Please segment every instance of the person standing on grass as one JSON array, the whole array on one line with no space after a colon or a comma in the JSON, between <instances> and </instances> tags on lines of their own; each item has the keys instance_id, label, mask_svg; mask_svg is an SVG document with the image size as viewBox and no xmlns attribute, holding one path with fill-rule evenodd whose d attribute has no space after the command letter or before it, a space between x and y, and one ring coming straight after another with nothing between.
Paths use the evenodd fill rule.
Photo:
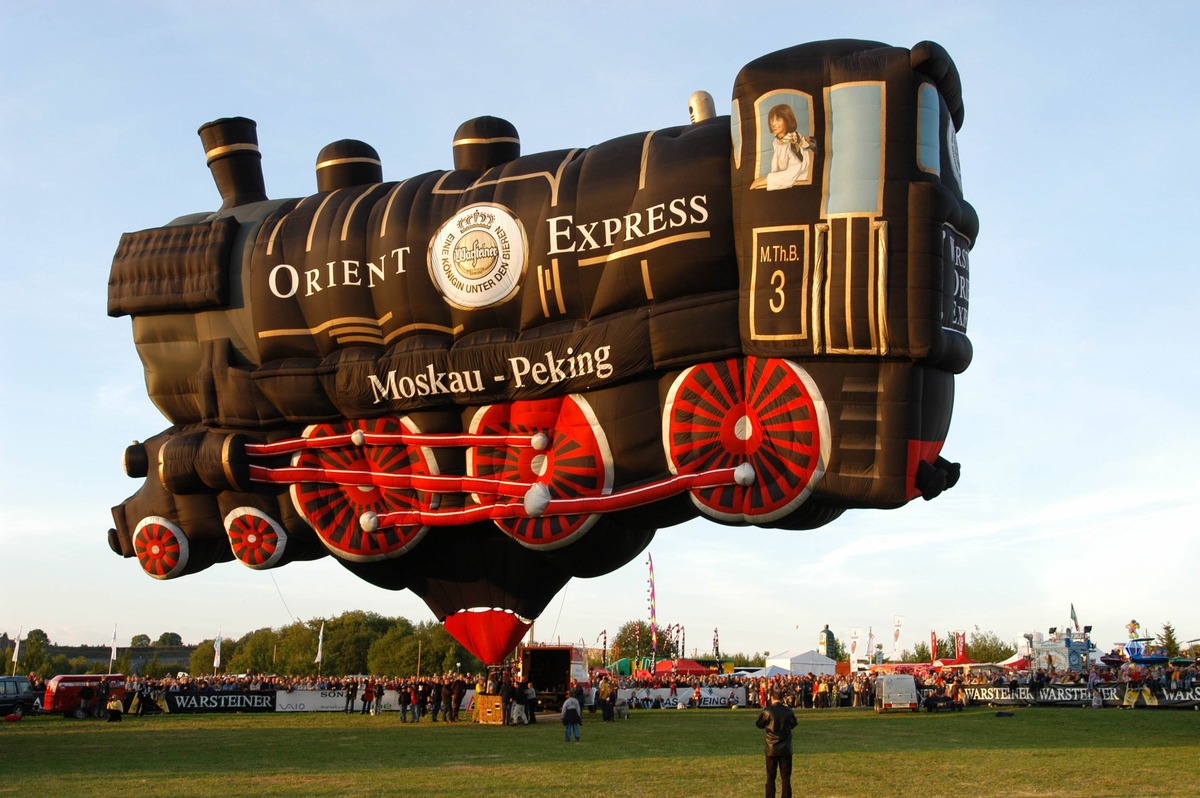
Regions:
<instances>
[{"instance_id":1,"label":"person standing on grass","mask_svg":"<svg viewBox=\"0 0 1200 798\"><path fill-rule=\"evenodd\" d=\"M781 798L791 798L792 746L792 729L798 724L793 710L782 703L782 690L776 686L771 692L769 705L762 710L756 721L756 726L765 731L765 755L766 775L765 792L766 798L775 798L777 772L782 783Z\"/></svg>"},{"instance_id":2,"label":"person standing on grass","mask_svg":"<svg viewBox=\"0 0 1200 798\"><path fill-rule=\"evenodd\" d=\"M562 715L562 722L564 726L565 741L569 743L573 735L576 742L580 741L580 729L582 722L581 706L577 698L571 693L563 704Z\"/></svg>"},{"instance_id":3,"label":"person standing on grass","mask_svg":"<svg viewBox=\"0 0 1200 798\"><path fill-rule=\"evenodd\" d=\"M374 683L370 680L366 680L361 697L361 707L360 714L369 714L372 703L374 699Z\"/></svg>"}]
</instances>

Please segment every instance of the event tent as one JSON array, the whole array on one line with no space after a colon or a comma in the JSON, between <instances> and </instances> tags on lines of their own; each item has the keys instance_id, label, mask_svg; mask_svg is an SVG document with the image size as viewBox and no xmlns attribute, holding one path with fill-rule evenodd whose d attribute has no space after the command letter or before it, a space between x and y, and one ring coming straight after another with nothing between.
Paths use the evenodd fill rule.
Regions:
<instances>
[{"instance_id":1,"label":"event tent","mask_svg":"<svg viewBox=\"0 0 1200 798\"><path fill-rule=\"evenodd\" d=\"M783 676L790 675L791 671L777 665L772 665L745 673L744 675L751 678L771 678L777 676Z\"/></svg>"},{"instance_id":2,"label":"event tent","mask_svg":"<svg viewBox=\"0 0 1200 798\"><path fill-rule=\"evenodd\" d=\"M708 675L714 673L714 670L689 659L678 659L676 660L661 660L655 664L655 673L661 675L674 673L681 675Z\"/></svg>"},{"instance_id":3,"label":"event tent","mask_svg":"<svg viewBox=\"0 0 1200 798\"><path fill-rule=\"evenodd\" d=\"M787 670L791 675L802 675L811 673L815 675L833 675L836 671L836 661L813 650L803 652L797 653L789 651L767 657L766 662L767 667L776 666Z\"/></svg>"},{"instance_id":4,"label":"event tent","mask_svg":"<svg viewBox=\"0 0 1200 798\"><path fill-rule=\"evenodd\" d=\"M940 669L946 667L955 667L970 666L980 664L975 661L964 656L965 657L947 658L943 658L936 660L933 664L933 668Z\"/></svg>"}]
</instances>

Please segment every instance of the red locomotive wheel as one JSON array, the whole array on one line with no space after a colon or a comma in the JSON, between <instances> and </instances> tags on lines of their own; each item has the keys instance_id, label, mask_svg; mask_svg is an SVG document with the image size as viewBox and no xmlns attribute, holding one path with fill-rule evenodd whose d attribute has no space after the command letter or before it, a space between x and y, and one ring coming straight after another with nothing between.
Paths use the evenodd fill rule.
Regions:
<instances>
[{"instance_id":1,"label":"red locomotive wheel","mask_svg":"<svg viewBox=\"0 0 1200 798\"><path fill-rule=\"evenodd\" d=\"M754 483L692 490L692 501L708 516L727 522L761 524L780 519L801 505L820 481L829 457L830 439L827 412L815 383L800 366L782 359L748 357L692 366L679 375L669 390L664 414L663 443L672 472L680 475L749 463L754 472Z\"/></svg>"},{"instance_id":2,"label":"red locomotive wheel","mask_svg":"<svg viewBox=\"0 0 1200 798\"><path fill-rule=\"evenodd\" d=\"M278 564L285 552L288 536L284 528L268 515L253 507L237 507L225 516L224 523L233 553L236 559L248 567L257 570L271 568Z\"/></svg>"},{"instance_id":3,"label":"red locomotive wheel","mask_svg":"<svg viewBox=\"0 0 1200 798\"><path fill-rule=\"evenodd\" d=\"M167 519L157 516L150 516L141 520L134 531L133 543L136 556L144 571L153 578L164 580L179 576L187 566L189 554L189 544L186 536L178 526Z\"/></svg>"},{"instance_id":4,"label":"red locomotive wheel","mask_svg":"<svg viewBox=\"0 0 1200 798\"><path fill-rule=\"evenodd\" d=\"M369 561L395 557L405 552L426 533L426 526L380 527L365 531L359 519L367 510L377 514L435 508L437 503L436 494L427 495L414 489L381 487L370 483L371 474L394 474L437 475L437 466L431 452L425 447L401 443L384 445L343 446L302 450L293 457L292 466L322 468L348 472L364 484L340 484L333 482L302 482L291 485L291 495L296 508L315 530L325 546L336 556L353 561ZM395 434L420 432L408 418L385 417L311 426L304 432L305 439L346 434L360 429L367 434Z\"/></svg>"},{"instance_id":5,"label":"red locomotive wheel","mask_svg":"<svg viewBox=\"0 0 1200 798\"><path fill-rule=\"evenodd\" d=\"M564 397L485 406L474 415L470 427L471 433L535 435L540 432L548 436L548 445L539 451L531 446L511 447L478 446L468 450L467 469L470 476L530 484L540 482L548 488L551 500L602 495L612 492L613 464L607 440L590 406L582 396L569 395ZM495 519L497 526L521 544L531 548L552 549L568 544L593 526L600 514L567 516L554 515ZM494 497L473 495L478 503L493 503Z\"/></svg>"}]
</instances>

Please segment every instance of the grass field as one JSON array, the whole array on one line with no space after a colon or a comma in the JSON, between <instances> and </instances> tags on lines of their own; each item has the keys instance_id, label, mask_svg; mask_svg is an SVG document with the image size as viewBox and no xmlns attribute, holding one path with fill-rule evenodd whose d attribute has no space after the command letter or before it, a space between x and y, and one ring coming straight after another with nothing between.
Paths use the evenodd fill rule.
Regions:
<instances>
[{"instance_id":1,"label":"grass field","mask_svg":"<svg viewBox=\"0 0 1200 798\"><path fill-rule=\"evenodd\" d=\"M396 715L291 714L185 715L127 718L119 724L38 716L0 725L0 795L174 796L377 795L448 796L640 796L754 796L763 794L762 734L754 725L756 710L636 711L632 719L603 725L597 716L585 715L582 743L564 744L561 725L550 716L529 727L508 728L470 724L400 724ZM1011 717L997 717L995 709L979 707L961 713L876 715L867 709L798 712L793 783L797 796L1129 796L1194 796L1200 793L1200 713L1180 710L1093 710L1065 708L1015 708Z\"/></svg>"}]
</instances>

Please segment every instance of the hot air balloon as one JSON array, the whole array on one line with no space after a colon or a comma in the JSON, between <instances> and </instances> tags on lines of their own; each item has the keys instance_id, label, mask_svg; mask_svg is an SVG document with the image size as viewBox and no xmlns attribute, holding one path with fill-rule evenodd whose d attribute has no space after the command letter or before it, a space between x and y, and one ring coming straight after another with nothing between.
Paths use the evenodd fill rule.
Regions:
<instances>
[{"instance_id":1,"label":"hot air balloon","mask_svg":"<svg viewBox=\"0 0 1200 798\"><path fill-rule=\"evenodd\" d=\"M522 155L516 127L494 116L469 119L453 134L453 168L385 182L376 149L355 139L330 143L316 157L316 193L296 200L267 198L255 121L240 117L215 120L198 130L222 206L123 236L112 263L108 315L130 318L150 397L172 426L125 451L126 472L143 486L114 510L109 546L157 579L177 578L232 559L257 570L328 555L372 585L417 593L465 646L487 663L499 662L568 579L606 574L638 556L658 530L699 516L730 525L812 530L856 508L895 508L954 486L960 468L942 456L952 410L954 377L968 367L969 258L979 221L962 194L956 135L963 118L959 74L946 51L929 41L907 50L867 41L841 40L801 45L756 59L736 76L730 116L717 116L703 92L689 98L690 124L620 137L591 147Z\"/></svg>"}]
</instances>

